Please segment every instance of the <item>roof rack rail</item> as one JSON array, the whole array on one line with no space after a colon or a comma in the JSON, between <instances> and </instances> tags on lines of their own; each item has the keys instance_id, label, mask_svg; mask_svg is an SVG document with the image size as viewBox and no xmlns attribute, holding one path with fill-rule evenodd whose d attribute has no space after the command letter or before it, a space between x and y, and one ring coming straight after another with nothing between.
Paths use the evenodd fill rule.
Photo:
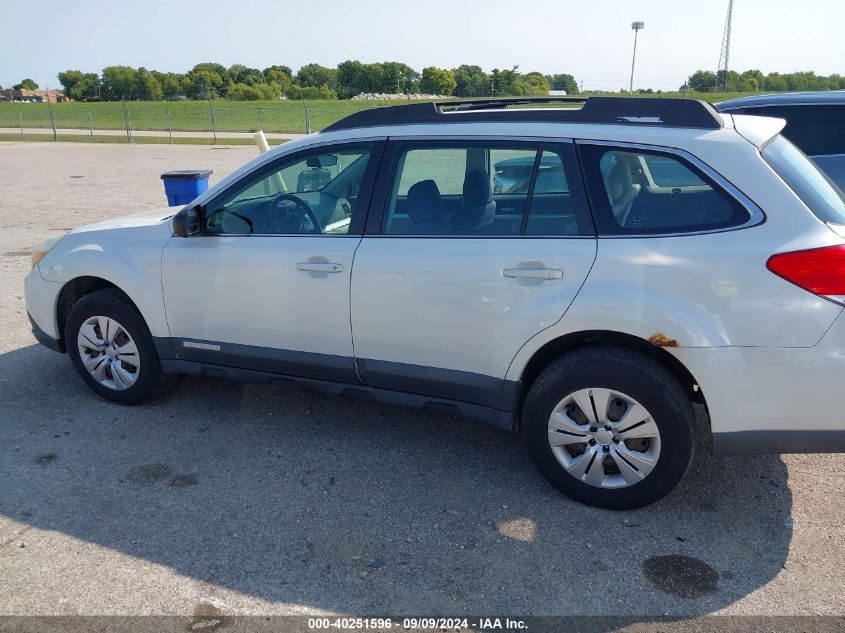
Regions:
<instances>
[{"instance_id":1,"label":"roof rack rail","mask_svg":"<svg viewBox=\"0 0 845 633\"><path fill-rule=\"evenodd\" d=\"M548 97L518 97L463 99L459 101L449 101L435 102L441 111L459 111L506 108L512 106L551 103L572 104L585 103L589 97L558 96Z\"/></svg>"},{"instance_id":2,"label":"roof rack rail","mask_svg":"<svg viewBox=\"0 0 845 633\"><path fill-rule=\"evenodd\" d=\"M601 97L518 97L429 102L366 109L352 114L326 127L323 132L368 127L419 124L485 122L550 122L623 124L712 129L724 127L721 115L710 103L701 100L666 98ZM580 108L526 108L508 109L514 106L550 103L583 104Z\"/></svg>"}]
</instances>

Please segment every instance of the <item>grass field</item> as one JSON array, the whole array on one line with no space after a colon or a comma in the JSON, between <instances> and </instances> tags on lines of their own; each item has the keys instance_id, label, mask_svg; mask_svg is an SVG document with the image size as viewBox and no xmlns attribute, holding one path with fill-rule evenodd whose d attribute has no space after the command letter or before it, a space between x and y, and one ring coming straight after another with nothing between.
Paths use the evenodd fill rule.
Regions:
<instances>
[{"instance_id":1,"label":"grass field","mask_svg":"<svg viewBox=\"0 0 845 633\"><path fill-rule=\"evenodd\" d=\"M167 131L171 124L174 131L212 131L212 109L214 114L214 127L220 132L250 132L261 128L266 132L304 133L306 129L305 108L309 109L312 130L316 131L343 117L365 108L408 102L307 101L258 101L244 102L216 101L211 107L208 102L187 101L165 102L136 102L126 103L131 130L154 130ZM53 104L58 128L124 130L126 126L122 102L92 103L73 102ZM25 128L51 128L49 105L34 103L0 103L0 128L21 127L21 119Z\"/></svg>"},{"instance_id":2,"label":"grass field","mask_svg":"<svg viewBox=\"0 0 845 633\"><path fill-rule=\"evenodd\" d=\"M312 130L316 131L354 112L367 108L408 103L407 101L380 102L368 101L256 101L246 102L216 101L211 105L207 102L187 101L165 102L127 102L129 125L132 130L167 131L171 125L174 131L212 131L212 124L219 132L250 132L262 128L265 132L302 133L306 131L305 109L309 110ZM57 128L125 130L126 122L122 103L72 103L53 104ZM36 128L51 128L49 105L32 103L0 103L0 128ZM688 97L719 101L746 95L747 93L716 94L712 93L687 93ZM659 95L640 95L636 96L679 97L681 93L663 93Z\"/></svg>"}]
</instances>

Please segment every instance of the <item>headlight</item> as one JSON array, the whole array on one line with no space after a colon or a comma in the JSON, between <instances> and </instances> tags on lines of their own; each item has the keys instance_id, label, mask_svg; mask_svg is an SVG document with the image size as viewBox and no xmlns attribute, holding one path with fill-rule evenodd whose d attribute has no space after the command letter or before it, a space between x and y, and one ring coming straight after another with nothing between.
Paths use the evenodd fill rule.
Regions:
<instances>
[{"instance_id":1,"label":"headlight","mask_svg":"<svg viewBox=\"0 0 845 633\"><path fill-rule=\"evenodd\" d=\"M43 241L34 247L31 259L31 265L33 269L47 254L62 238L64 236L57 236Z\"/></svg>"}]
</instances>

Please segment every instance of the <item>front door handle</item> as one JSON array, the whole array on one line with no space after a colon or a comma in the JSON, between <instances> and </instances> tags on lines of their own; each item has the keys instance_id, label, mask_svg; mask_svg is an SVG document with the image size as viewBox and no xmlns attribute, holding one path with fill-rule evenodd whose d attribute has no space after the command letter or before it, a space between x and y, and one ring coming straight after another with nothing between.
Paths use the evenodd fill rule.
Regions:
<instances>
[{"instance_id":1,"label":"front door handle","mask_svg":"<svg viewBox=\"0 0 845 633\"><path fill-rule=\"evenodd\" d=\"M301 271L310 272L338 273L343 271L343 264L330 262L320 262L306 261L297 263L297 269Z\"/></svg>"},{"instance_id":2,"label":"front door handle","mask_svg":"<svg viewBox=\"0 0 845 633\"><path fill-rule=\"evenodd\" d=\"M551 268L507 268L503 270L503 276L511 278L516 278L542 280L554 280L563 278L563 270Z\"/></svg>"}]
</instances>

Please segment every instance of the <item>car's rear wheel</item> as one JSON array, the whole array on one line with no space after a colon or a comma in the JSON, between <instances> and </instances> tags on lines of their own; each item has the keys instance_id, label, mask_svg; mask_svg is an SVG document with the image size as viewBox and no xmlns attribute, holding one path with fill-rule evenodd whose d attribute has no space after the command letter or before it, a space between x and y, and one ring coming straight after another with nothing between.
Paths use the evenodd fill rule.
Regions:
<instances>
[{"instance_id":1,"label":"car's rear wheel","mask_svg":"<svg viewBox=\"0 0 845 633\"><path fill-rule=\"evenodd\" d=\"M687 394L673 374L652 358L629 350L610 347L590 347L574 351L555 361L539 376L530 389L523 408L523 430L533 458L541 471L558 490L583 503L613 509L629 509L643 506L658 500L674 488L687 471L692 457L694 413Z\"/></svg>"},{"instance_id":2,"label":"car's rear wheel","mask_svg":"<svg viewBox=\"0 0 845 633\"><path fill-rule=\"evenodd\" d=\"M151 335L143 319L120 291L113 289L104 289L90 294L79 300L71 309L65 325L65 344L73 365L84 381L97 393L107 399L124 404L134 404L152 397L163 384L159 361Z\"/></svg>"}]
</instances>

